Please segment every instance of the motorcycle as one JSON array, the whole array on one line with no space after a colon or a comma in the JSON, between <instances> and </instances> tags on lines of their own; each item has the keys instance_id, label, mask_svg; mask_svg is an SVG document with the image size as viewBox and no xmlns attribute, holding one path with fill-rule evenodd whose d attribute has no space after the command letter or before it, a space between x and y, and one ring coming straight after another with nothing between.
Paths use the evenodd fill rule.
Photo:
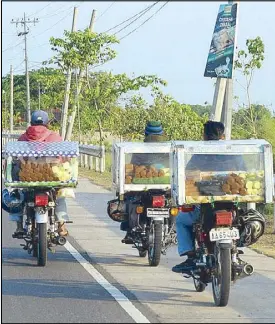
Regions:
<instances>
[{"instance_id":1,"label":"motorcycle","mask_svg":"<svg viewBox=\"0 0 275 324\"><path fill-rule=\"evenodd\" d=\"M24 232L14 233L12 238L22 239L26 242L21 245L28 253L37 258L37 266L46 266L47 262L47 250L54 252L54 247L58 245L63 246L66 242L66 237L58 235L58 225L55 219L56 195L58 189L52 188L27 188L29 189L23 190L24 196L23 218L25 219L24 224ZM72 223L72 221L67 221L64 223Z\"/></svg>"},{"instance_id":2,"label":"motorcycle","mask_svg":"<svg viewBox=\"0 0 275 324\"><path fill-rule=\"evenodd\" d=\"M183 276L189 278L193 278L195 289L199 292L203 292L208 284L212 282L212 288L214 300L216 306L225 306L228 304L231 282L235 282L239 278L253 275L254 269L252 265L240 259L239 255L244 253L242 250L238 250L238 242L240 238L240 230L241 224L239 221L240 210L232 203L226 204L217 204L213 206L202 205L200 219L193 225L193 232L195 240L195 267Z\"/></svg>"},{"instance_id":3,"label":"motorcycle","mask_svg":"<svg viewBox=\"0 0 275 324\"><path fill-rule=\"evenodd\" d=\"M170 203L169 194L161 190L148 190L148 191L140 193L136 196L132 193L125 195L125 200L123 201L114 200L109 202L108 207L108 214L113 220L122 221L127 221L131 218L129 214L135 214L135 222L134 226L131 226L130 239L128 240L122 240L123 243L128 244L133 244L135 248L137 248L140 257L146 257L148 252L148 261L150 266L158 266L160 262L161 254L165 255L169 247L177 243L177 240L175 228L175 212L176 208L171 208ZM126 200L132 198L131 202L134 209L130 210Z\"/></svg>"}]
</instances>

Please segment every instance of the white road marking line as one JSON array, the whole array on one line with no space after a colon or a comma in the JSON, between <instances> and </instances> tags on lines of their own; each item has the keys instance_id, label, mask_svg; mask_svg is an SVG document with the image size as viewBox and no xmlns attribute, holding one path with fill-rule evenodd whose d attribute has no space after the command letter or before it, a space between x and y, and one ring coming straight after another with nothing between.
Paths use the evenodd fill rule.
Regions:
<instances>
[{"instance_id":1,"label":"white road marking line","mask_svg":"<svg viewBox=\"0 0 275 324\"><path fill-rule=\"evenodd\" d=\"M83 258L81 254L67 241L64 246L70 253L83 267L97 282L99 284L111 294L111 295L120 305L136 323L151 323L132 303L126 296L115 287L106 280L85 258Z\"/></svg>"}]
</instances>

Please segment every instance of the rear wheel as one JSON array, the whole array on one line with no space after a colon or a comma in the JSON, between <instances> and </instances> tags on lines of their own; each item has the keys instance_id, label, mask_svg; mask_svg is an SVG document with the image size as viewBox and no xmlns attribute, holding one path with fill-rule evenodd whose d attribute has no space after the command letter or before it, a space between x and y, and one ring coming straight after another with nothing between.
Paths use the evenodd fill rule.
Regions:
<instances>
[{"instance_id":1,"label":"rear wheel","mask_svg":"<svg viewBox=\"0 0 275 324\"><path fill-rule=\"evenodd\" d=\"M158 266L160 261L162 245L162 226L163 226L161 222L155 222L150 226L149 241L148 255L149 265L152 266Z\"/></svg>"},{"instance_id":2,"label":"rear wheel","mask_svg":"<svg viewBox=\"0 0 275 324\"><path fill-rule=\"evenodd\" d=\"M227 248L221 249L216 245L214 250L214 254L216 258L216 269L215 274L212 278L212 287L215 304L217 306L226 306L228 303L230 290L231 278L231 249Z\"/></svg>"},{"instance_id":3,"label":"rear wheel","mask_svg":"<svg viewBox=\"0 0 275 324\"><path fill-rule=\"evenodd\" d=\"M47 262L47 223L39 223L38 225L37 223L38 233L38 238L37 251L38 253L37 258L38 258L37 262L38 266L45 266Z\"/></svg>"}]
</instances>

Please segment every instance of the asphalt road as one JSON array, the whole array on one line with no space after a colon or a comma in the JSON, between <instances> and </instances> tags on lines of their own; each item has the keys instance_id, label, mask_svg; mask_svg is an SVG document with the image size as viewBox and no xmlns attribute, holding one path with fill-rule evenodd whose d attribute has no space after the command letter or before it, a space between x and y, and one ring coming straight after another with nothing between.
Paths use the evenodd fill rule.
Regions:
<instances>
[{"instance_id":1,"label":"asphalt road","mask_svg":"<svg viewBox=\"0 0 275 324\"><path fill-rule=\"evenodd\" d=\"M211 287L207 287L204 293L195 293L192 281L172 272L171 267L180 261L175 248L171 248L166 256L162 256L161 265L156 268L149 268L147 258L138 257L137 251L119 241L124 235L119 229L119 224L112 221L106 214L106 202L113 197L109 192L92 184L88 180L82 179L76 191L76 199L68 199L70 216L74 223L68 225L70 235L68 245L57 248L55 255L49 252L49 262L45 268L37 267L35 259L20 247L21 241L10 238L15 226L9 222L6 213L2 213L2 323L109 323L155 322L169 323L273 323L275 318L275 260L246 249L246 259L255 266L255 272L251 277L239 280L232 288L228 307L218 308L214 306Z\"/></svg>"}]
</instances>

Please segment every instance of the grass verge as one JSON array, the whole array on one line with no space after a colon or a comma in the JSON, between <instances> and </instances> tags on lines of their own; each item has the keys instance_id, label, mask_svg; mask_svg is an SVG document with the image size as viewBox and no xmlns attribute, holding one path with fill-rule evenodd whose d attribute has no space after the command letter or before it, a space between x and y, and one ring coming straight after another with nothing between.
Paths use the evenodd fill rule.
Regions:
<instances>
[{"instance_id":1,"label":"grass verge","mask_svg":"<svg viewBox=\"0 0 275 324\"><path fill-rule=\"evenodd\" d=\"M275 237L273 225L274 225L273 219L273 215L264 216L266 217L266 227L264 235L254 244L250 246L250 248L259 253L261 253L271 257L275 258Z\"/></svg>"},{"instance_id":2,"label":"grass verge","mask_svg":"<svg viewBox=\"0 0 275 324\"><path fill-rule=\"evenodd\" d=\"M97 172L93 170L89 170L81 167L79 169L79 176L87 178L93 182L95 184L101 186L106 189L109 190L111 190L112 182L112 177L111 172L105 171L107 172L101 173Z\"/></svg>"},{"instance_id":3,"label":"grass verge","mask_svg":"<svg viewBox=\"0 0 275 324\"><path fill-rule=\"evenodd\" d=\"M273 225L273 215L269 215L265 217L267 221L266 228L264 235L258 240L258 242L250 246L251 249L259 253L261 253L271 257L275 258L275 237ZM105 172L101 174L97 172L83 168L79 168L79 172L80 176L90 179L94 184L101 186L107 190L111 190L112 178L111 172Z\"/></svg>"}]
</instances>

